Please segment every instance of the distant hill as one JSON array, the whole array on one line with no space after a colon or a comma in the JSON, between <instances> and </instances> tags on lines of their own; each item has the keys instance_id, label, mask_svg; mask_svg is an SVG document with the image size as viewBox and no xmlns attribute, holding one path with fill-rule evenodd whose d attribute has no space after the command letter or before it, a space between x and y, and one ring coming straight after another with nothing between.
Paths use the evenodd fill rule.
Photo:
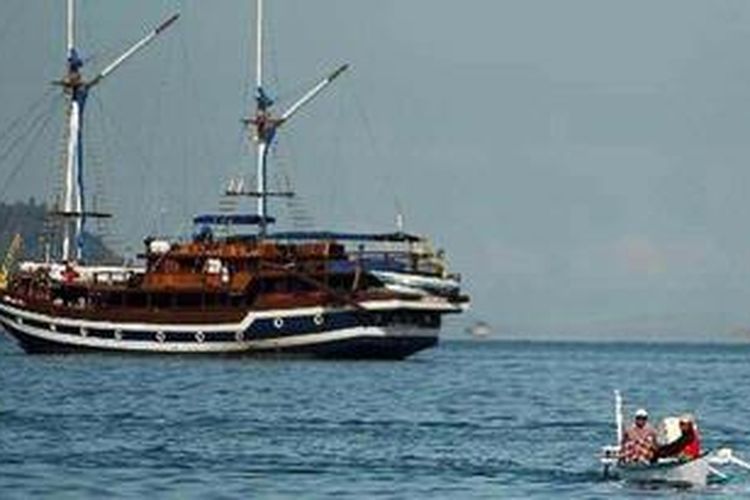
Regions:
<instances>
[{"instance_id":1,"label":"distant hill","mask_svg":"<svg viewBox=\"0 0 750 500\"><path fill-rule=\"evenodd\" d=\"M50 242L50 252L52 257L59 257L61 245L60 241L59 228L55 228L55 221L50 217L47 205L38 203L32 198L27 203L17 202L12 204L0 203L0 261L4 258L6 250L15 234L20 233L23 239L23 250L20 258L27 259L40 259L44 257L45 240ZM85 232L84 239L84 260L91 262L99 262L116 263L121 262L122 258L108 248L98 236Z\"/></svg>"}]
</instances>

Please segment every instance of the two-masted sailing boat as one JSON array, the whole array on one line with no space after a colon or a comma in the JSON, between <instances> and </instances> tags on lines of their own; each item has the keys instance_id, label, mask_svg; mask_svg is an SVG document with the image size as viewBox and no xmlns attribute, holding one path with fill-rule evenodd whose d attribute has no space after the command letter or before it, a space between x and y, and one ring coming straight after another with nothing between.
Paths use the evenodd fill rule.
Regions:
<instances>
[{"instance_id":1,"label":"two-masted sailing boat","mask_svg":"<svg viewBox=\"0 0 750 500\"><path fill-rule=\"evenodd\" d=\"M344 234L329 232L272 233L267 200L294 193L269 191L266 180L269 147L280 127L348 68L341 66L278 116L271 113L273 102L264 90L262 75L262 0L257 0L255 113L245 122L257 146L257 185L252 191L233 184L227 194L257 197L257 213L249 215L200 215L193 221L203 228L189 243L146 239L141 267L95 266L82 261L82 240L86 218L106 215L86 211L83 178L82 120L86 96L103 79L177 20L174 14L91 80L84 80L74 38L74 0L68 0L68 72L60 83L68 98L69 113L63 205L58 211L64 226L62 258L59 262L22 262L12 274L0 299L0 323L28 353L85 352L244 354L296 354L325 357L401 359L437 343L443 314L462 312L469 300L460 290L458 276L448 274L441 254L431 250L426 239L398 231L390 234ZM254 234L216 237L210 226L247 224L257 226Z\"/></svg>"}]
</instances>

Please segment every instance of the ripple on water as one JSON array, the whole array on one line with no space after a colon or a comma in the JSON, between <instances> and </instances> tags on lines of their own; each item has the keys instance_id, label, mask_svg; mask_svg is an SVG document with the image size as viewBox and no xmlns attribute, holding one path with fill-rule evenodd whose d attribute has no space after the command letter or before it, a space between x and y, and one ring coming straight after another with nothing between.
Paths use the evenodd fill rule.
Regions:
<instances>
[{"instance_id":1,"label":"ripple on water","mask_svg":"<svg viewBox=\"0 0 750 500\"><path fill-rule=\"evenodd\" d=\"M0 488L3 498L53 497L58 498L148 497L211 498L263 497L344 498L547 498L551 496L628 498L638 493L620 483L602 480L595 456L600 446L613 440L611 391L618 386L633 404L646 404L655 416L691 408L701 420L707 447L728 443L750 456L750 443L746 433L750 347L746 347L500 343L448 343L404 363L364 363L172 358L137 358L113 356L26 356L0 343ZM710 491L719 495L749 495L749 482L739 480ZM718 377L693 377L697 367ZM690 388L679 382L690 375Z\"/></svg>"}]
</instances>

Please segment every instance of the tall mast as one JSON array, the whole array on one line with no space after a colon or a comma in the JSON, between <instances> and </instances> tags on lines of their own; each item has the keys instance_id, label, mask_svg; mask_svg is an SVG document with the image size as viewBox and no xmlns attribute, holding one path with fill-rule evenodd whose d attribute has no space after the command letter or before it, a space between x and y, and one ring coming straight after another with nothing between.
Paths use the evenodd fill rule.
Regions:
<instances>
[{"instance_id":1,"label":"tall mast","mask_svg":"<svg viewBox=\"0 0 750 500\"><path fill-rule=\"evenodd\" d=\"M262 76L263 60L263 0L256 0L256 114L257 159L256 190L258 194L257 203L257 214L259 218L259 232L261 236L266 236L268 223L267 216L266 171L267 150L274 133L270 130L266 133L261 124L269 118L267 110L273 102L264 94Z\"/></svg>"},{"instance_id":2,"label":"tall mast","mask_svg":"<svg viewBox=\"0 0 750 500\"><path fill-rule=\"evenodd\" d=\"M262 53L263 55L262 44L263 40L262 33L262 28L263 0L257 0L256 9L256 91L260 91L262 88Z\"/></svg>"},{"instance_id":3,"label":"tall mast","mask_svg":"<svg viewBox=\"0 0 750 500\"><path fill-rule=\"evenodd\" d=\"M68 55L73 50L75 43L74 20L74 0L67 0L67 47Z\"/></svg>"},{"instance_id":4,"label":"tall mast","mask_svg":"<svg viewBox=\"0 0 750 500\"><path fill-rule=\"evenodd\" d=\"M62 256L63 261L81 260L83 248L83 236L87 217L107 217L108 214L86 211L84 192L83 157L83 115L89 91L113 71L150 42L178 18L180 14L174 14L141 40L132 46L89 81L83 79L80 71L83 66L83 62L79 55L75 46L75 0L67 0L67 70L64 78L56 83L62 86L68 99L67 128L67 143L65 153L65 164L63 205L57 214L63 217L63 233ZM71 221L74 221L74 231L71 235ZM75 245L74 256L71 247L73 241Z\"/></svg>"},{"instance_id":5,"label":"tall mast","mask_svg":"<svg viewBox=\"0 0 750 500\"><path fill-rule=\"evenodd\" d=\"M248 126L252 125L252 134L256 147L257 166L255 191L244 191L240 189L227 189L227 195L245 195L257 198L257 217L260 237L266 236L268 225L274 221L268 214L267 201L269 197L290 197L294 195L291 191L272 192L267 189L267 174L268 152L278 128L286 122L293 115L316 96L336 78L348 68L347 64L342 65L312 88L278 117L273 116L270 109L274 102L266 93L263 86L263 0L256 0L256 84L255 93L256 109L253 117L245 120Z\"/></svg>"},{"instance_id":6,"label":"tall mast","mask_svg":"<svg viewBox=\"0 0 750 500\"><path fill-rule=\"evenodd\" d=\"M67 0L67 73L62 83L69 98L67 118L68 137L65 160L65 190L63 198L64 228L62 255L64 262L71 259L71 234L70 219L75 220L75 238L76 248L75 259L80 261L82 250L82 234L84 223L82 215L82 177L81 116L86 97L86 93L82 85L79 71L82 64L75 47L75 0Z\"/></svg>"},{"instance_id":7,"label":"tall mast","mask_svg":"<svg viewBox=\"0 0 750 500\"><path fill-rule=\"evenodd\" d=\"M69 145L70 141L68 141L68 147L66 151L65 162L65 178L62 210L67 212L72 210L72 180L73 172L70 163L71 155ZM66 53L69 60L74 49L75 40L74 25L74 4L73 0L67 0L67 10ZM69 260L70 244L70 228L68 219L64 219L63 228L62 258L65 262ZM68 124L68 130L70 130L70 124Z\"/></svg>"}]
</instances>

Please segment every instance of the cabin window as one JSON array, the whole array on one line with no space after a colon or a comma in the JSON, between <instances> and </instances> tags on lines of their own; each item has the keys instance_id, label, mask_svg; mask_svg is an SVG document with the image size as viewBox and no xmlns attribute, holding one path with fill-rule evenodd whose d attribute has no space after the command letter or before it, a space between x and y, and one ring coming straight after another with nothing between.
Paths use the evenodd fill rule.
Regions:
<instances>
[{"instance_id":1,"label":"cabin window","mask_svg":"<svg viewBox=\"0 0 750 500\"><path fill-rule=\"evenodd\" d=\"M172 300L173 296L170 294L153 294L151 297L151 307L158 309L165 309L170 308L172 304Z\"/></svg>"},{"instance_id":2,"label":"cabin window","mask_svg":"<svg viewBox=\"0 0 750 500\"><path fill-rule=\"evenodd\" d=\"M57 325L57 331L61 333L76 335L80 334L80 329L77 327L62 325Z\"/></svg>"},{"instance_id":3,"label":"cabin window","mask_svg":"<svg viewBox=\"0 0 750 500\"><path fill-rule=\"evenodd\" d=\"M283 287L280 284L279 280L273 279L267 279L260 282L259 286L261 293L273 293L281 291Z\"/></svg>"},{"instance_id":4,"label":"cabin window","mask_svg":"<svg viewBox=\"0 0 750 500\"><path fill-rule=\"evenodd\" d=\"M297 278L290 278L288 281L288 288L290 292L306 292L316 289L312 284Z\"/></svg>"},{"instance_id":5,"label":"cabin window","mask_svg":"<svg viewBox=\"0 0 750 500\"><path fill-rule=\"evenodd\" d=\"M113 336L113 332L112 330L100 329L91 329L90 332L91 335L96 337L103 338L109 338Z\"/></svg>"},{"instance_id":6,"label":"cabin window","mask_svg":"<svg viewBox=\"0 0 750 500\"><path fill-rule=\"evenodd\" d=\"M24 322L30 326L41 329L45 329L47 328L47 324L39 321L28 319Z\"/></svg>"},{"instance_id":7,"label":"cabin window","mask_svg":"<svg viewBox=\"0 0 750 500\"><path fill-rule=\"evenodd\" d=\"M105 306L112 306L121 305L122 299L121 294L112 293L108 293L103 296L102 305Z\"/></svg>"},{"instance_id":8,"label":"cabin window","mask_svg":"<svg viewBox=\"0 0 750 500\"><path fill-rule=\"evenodd\" d=\"M145 308L147 304L147 298L146 294L140 293L136 293L134 294L128 294L124 297L126 297L126 305L131 307L140 308Z\"/></svg>"},{"instance_id":9,"label":"cabin window","mask_svg":"<svg viewBox=\"0 0 750 500\"><path fill-rule=\"evenodd\" d=\"M176 303L177 307L182 308L200 308L202 305L202 298L200 294L181 294L176 296Z\"/></svg>"},{"instance_id":10,"label":"cabin window","mask_svg":"<svg viewBox=\"0 0 750 500\"><path fill-rule=\"evenodd\" d=\"M329 285L332 288L337 291L347 291L351 286L348 281L346 276L339 275L335 275L331 277Z\"/></svg>"}]
</instances>

